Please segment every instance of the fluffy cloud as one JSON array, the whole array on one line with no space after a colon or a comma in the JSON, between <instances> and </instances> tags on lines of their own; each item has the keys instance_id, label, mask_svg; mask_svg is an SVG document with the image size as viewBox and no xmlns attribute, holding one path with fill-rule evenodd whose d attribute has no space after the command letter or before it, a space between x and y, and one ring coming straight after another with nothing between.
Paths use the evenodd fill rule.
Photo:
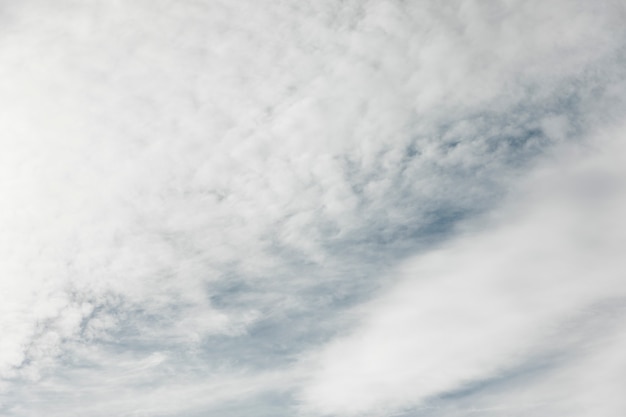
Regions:
<instances>
[{"instance_id":1,"label":"fluffy cloud","mask_svg":"<svg viewBox=\"0 0 626 417\"><path fill-rule=\"evenodd\" d=\"M429 253L409 260L396 273L403 280L384 296L357 309L362 322L351 335L332 341L313 361L316 370L303 395L304 404L324 415L385 415L403 408L426 404L455 394L491 382L531 367L545 355L582 357L563 366L555 359L546 361L557 369L549 373L547 381L541 379L521 394L511 392L489 398L499 405L492 409L528 415L548 410L550 415L586 415L595 403L609 415L620 415L624 410L615 391L623 374L623 362L615 354L624 343L617 335L625 330L618 320L608 319L614 314L623 319L623 305L626 295L623 273L626 238L621 214L626 208L626 191L623 137L626 127L622 126L608 133L594 135L594 148L565 149L526 179L510 200L478 226L469 228L456 239ZM586 388L590 378L609 392L601 395ZM523 409L529 404L540 403L528 411ZM578 336L575 343L567 340Z\"/></svg>"},{"instance_id":2,"label":"fluffy cloud","mask_svg":"<svg viewBox=\"0 0 626 417\"><path fill-rule=\"evenodd\" d=\"M303 352L311 352L350 325L340 311L376 294L377 289L397 281L397 263L448 239L457 224L493 207L533 160L559 142L595 141L588 133L623 112L623 5L609 1L508 2L354 1L279 2L229 1L57 1L29 0L2 6L0 46L0 189L2 193L0 255L0 374L4 415L39 415L51 396L64 399L53 407L57 415L69 415L89 403L104 404L124 390L139 399L88 411L94 415L176 414L184 411L166 403L181 403L229 379L228 392L193 404L190 413L232 401L291 405L289 391L309 372L294 364ZM450 380L482 377L486 371L467 358L471 370L441 381L441 390L451 389ZM324 390L314 383L302 387L313 411ZM497 370L510 357L506 349L486 367ZM473 290L491 299L489 277ZM330 360L312 380L323 381L334 366ZM126 378L125 364L138 363L138 378ZM179 388L166 381L171 369L180 370ZM488 304L474 313L488 315L500 310ZM448 249L468 254L488 248ZM141 401L160 404L142 412ZM432 310L447 305L433 298ZM78 400L70 393L85 386Z\"/></svg>"}]
</instances>

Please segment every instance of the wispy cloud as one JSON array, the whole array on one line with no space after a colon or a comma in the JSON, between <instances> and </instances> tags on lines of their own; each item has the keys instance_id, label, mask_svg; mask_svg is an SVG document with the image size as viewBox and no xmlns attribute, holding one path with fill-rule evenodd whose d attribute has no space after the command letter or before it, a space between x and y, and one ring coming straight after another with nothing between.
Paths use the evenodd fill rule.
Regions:
<instances>
[{"instance_id":1,"label":"wispy cloud","mask_svg":"<svg viewBox=\"0 0 626 417\"><path fill-rule=\"evenodd\" d=\"M623 305L626 295L621 254L626 244L621 215L626 201L621 138L624 127L608 133L609 140L594 136L596 149L579 150L578 154L552 157L549 164L527 179L522 189L490 219L436 250L409 260L394 273L402 280L384 296L357 309L362 322L349 336L333 340L313 361L313 379L305 388L303 396L306 405L326 415L378 415L437 399L445 404L455 398L454 393L519 371L520 367L533 366L533 358L548 354L557 356L546 362L571 377L569 382L540 392L539 399L547 401L555 391L564 400L573 395L580 399L583 381L600 371L598 383L613 390L620 371L601 374L610 369L588 369L580 365L568 366L562 371L558 358L584 346L583 363L590 356L600 358L614 350L612 343L622 343L610 333L623 331L617 322L598 335L596 325L585 329L581 317L603 313L606 308L623 318L623 313L612 304ZM589 342L572 343L565 340L579 333L581 338L589 337ZM585 415L585 411L574 411L568 406L566 415ZM515 404L515 393L509 393L505 402ZM621 408L609 409L609 415L619 415ZM525 401L539 400L524 394ZM615 366L621 362L606 358Z\"/></svg>"},{"instance_id":2,"label":"wispy cloud","mask_svg":"<svg viewBox=\"0 0 626 417\"><path fill-rule=\"evenodd\" d=\"M269 4L250 1L25 1L1 6L0 65L0 329L0 410L10 416L49 415L191 415L217 410L224 415L363 414L396 412L441 398L441 411L464 402L449 393L500 376L539 352L553 327L611 294L619 296L621 180L618 133L606 127L624 115L624 6L614 1L493 2L289 1ZM475 407L496 407L481 396ZM592 286L584 274L602 275Z\"/></svg>"}]
</instances>

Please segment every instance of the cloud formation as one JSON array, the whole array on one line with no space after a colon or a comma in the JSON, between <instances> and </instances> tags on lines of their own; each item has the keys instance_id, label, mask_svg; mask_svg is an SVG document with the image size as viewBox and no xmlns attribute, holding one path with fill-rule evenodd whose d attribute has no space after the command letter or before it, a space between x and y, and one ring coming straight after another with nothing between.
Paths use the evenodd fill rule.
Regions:
<instances>
[{"instance_id":1,"label":"cloud formation","mask_svg":"<svg viewBox=\"0 0 626 417\"><path fill-rule=\"evenodd\" d=\"M245 0L61 1L26 0L1 6L0 63L0 230L0 410L6 416L80 416L196 415L218 410L222 415L360 415L393 413L436 400L440 411L454 413L455 390L498 377L541 352L557 326L612 294L619 298L620 207L622 191L619 128L606 127L624 115L624 5L614 1L450 1L287 1L268 4ZM542 384L577 370L564 364L540 381L528 380L529 390L549 391ZM481 392L476 406L491 407L489 394ZM602 276L590 286L588 274Z\"/></svg>"},{"instance_id":2,"label":"cloud formation","mask_svg":"<svg viewBox=\"0 0 626 417\"><path fill-rule=\"evenodd\" d=\"M585 415L592 407L587 402L600 401L585 390L589 378L597 378L598 385L613 391L624 376L615 352L619 351L626 294L622 271L626 237L620 214L626 206L626 186L621 138L626 128L622 125L617 129L595 138L595 149L566 150L525 180L522 188L488 220L488 232L483 221L477 229L471 228L453 241L424 255L408 260L394 273L403 279L384 296L357 308L361 323L349 336L332 341L316 359L313 379L304 391L304 403L326 415L384 415L407 406L424 404L431 400L445 404L467 389L482 392L476 386L535 366L535 362L546 362L557 369L548 373L549 381L569 375L568 383L539 383L542 388L535 396L524 393L525 401L547 402L522 415L550 414L555 415ZM520 401L516 392L506 392L506 399L495 398L506 404L505 410L516 410ZM610 394L603 415L621 415L622 407L612 407ZM562 404L575 397L584 407ZM570 364L569 355L581 355L580 363ZM585 364L594 356L600 363L597 368ZM564 355L567 367L557 362ZM558 405L551 404L553 396L558 398ZM577 336L576 344L567 340Z\"/></svg>"}]
</instances>

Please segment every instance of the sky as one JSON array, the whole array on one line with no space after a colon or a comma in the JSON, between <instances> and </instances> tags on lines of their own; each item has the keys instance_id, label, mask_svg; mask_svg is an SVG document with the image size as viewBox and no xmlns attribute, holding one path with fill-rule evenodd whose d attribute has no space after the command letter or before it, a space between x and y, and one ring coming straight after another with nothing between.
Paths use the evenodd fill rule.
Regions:
<instances>
[{"instance_id":1,"label":"sky","mask_svg":"<svg viewBox=\"0 0 626 417\"><path fill-rule=\"evenodd\" d=\"M545 417L624 416L626 376L626 100L626 3L619 0L448 0L25 0L0 2L0 416L13 417Z\"/></svg>"}]
</instances>

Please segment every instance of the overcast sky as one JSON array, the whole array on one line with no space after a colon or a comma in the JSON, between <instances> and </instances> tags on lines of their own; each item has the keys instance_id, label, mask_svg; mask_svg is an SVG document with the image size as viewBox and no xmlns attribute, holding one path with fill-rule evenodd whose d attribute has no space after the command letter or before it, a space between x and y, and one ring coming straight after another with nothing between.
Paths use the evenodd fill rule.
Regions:
<instances>
[{"instance_id":1,"label":"overcast sky","mask_svg":"<svg viewBox=\"0 0 626 417\"><path fill-rule=\"evenodd\" d=\"M626 3L620 0L22 0L0 3L0 415L8 417L503 417L623 417L626 413L626 87Z\"/></svg>"}]
</instances>

